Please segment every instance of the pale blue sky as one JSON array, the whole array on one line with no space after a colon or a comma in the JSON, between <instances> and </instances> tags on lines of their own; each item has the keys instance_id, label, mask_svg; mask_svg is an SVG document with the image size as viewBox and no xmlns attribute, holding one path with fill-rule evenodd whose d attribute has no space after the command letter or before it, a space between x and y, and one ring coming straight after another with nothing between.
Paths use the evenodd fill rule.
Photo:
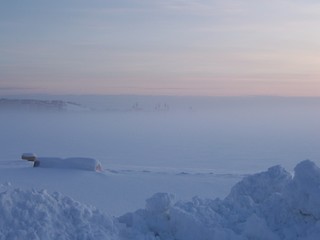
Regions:
<instances>
[{"instance_id":1,"label":"pale blue sky","mask_svg":"<svg viewBox=\"0 0 320 240\"><path fill-rule=\"evenodd\" d=\"M0 95L36 93L67 94L136 94L203 95L269 95L320 96L320 2L308 0L211 0L164 0L160 1L142 0L118 1L96 0L27 0L2 0L0 11Z\"/></svg>"}]
</instances>

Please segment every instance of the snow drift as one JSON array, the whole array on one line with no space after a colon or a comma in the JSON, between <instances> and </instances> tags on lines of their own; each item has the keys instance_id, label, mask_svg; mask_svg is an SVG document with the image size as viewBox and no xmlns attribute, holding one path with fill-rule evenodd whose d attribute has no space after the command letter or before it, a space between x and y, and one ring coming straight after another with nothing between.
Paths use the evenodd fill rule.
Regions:
<instances>
[{"instance_id":1,"label":"snow drift","mask_svg":"<svg viewBox=\"0 0 320 240\"><path fill-rule=\"evenodd\" d=\"M313 162L306 160L296 165L294 177L280 166L271 167L267 171L246 177L233 187L229 195L223 200L218 199L212 200L195 197L189 202L173 202L173 196L167 193L158 193L146 201L146 207L133 213L129 213L117 218L110 218L105 214L91 207L86 206L60 194L50 194L45 191L25 191L17 189L4 189L0 194L0 239L112 239L185 240L228 239L232 240L267 239L278 240L283 239L318 239L320 235L320 170Z\"/></svg>"},{"instance_id":2,"label":"snow drift","mask_svg":"<svg viewBox=\"0 0 320 240\"><path fill-rule=\"evenodd\" d=\"M115 232L113 225L113 220L105 214L92 207L86 206L58 193L50 194L45 191L25 191L18 189L10 189L0 193L0 239L32 239L36 240L45 239L106 239L111 239Z\"/></svg>"},{"instance_id":3,"label":"snow drift","mask_svg":"<svg viewBox=\"0 0 320 240\"><path fill-rule=\"evenodd\" d=\"M91 158L74 157L72 158L60 158L46 157L42 157L40 158L36 158L35 162L34 163L34 167L52 168L73 169L92 171L98 171L98 172L102 171L102 167L100 162L98 160Z\"/></svg>"},{"instance_id":4,"label":"snow drift","mask_svg":"<svg viewBox=\"0 0 320 240\"><path fill-rule=\"evenodd\" d=\"M118 220L128 228L121 232L128 239L177 239L185 240L228 239L232 240L257 239L275 240L282 239L307 239L314 240L319 239L320 233L320 169L312 162L307 160L296 165L294 178L280 166L270 167L268 171L249 176L234 186L230 194L223 200L205 200L195 197L189 202L179 202L173 205L171 196L165 193L159 193L147 200L146 208L121 216Z\"/></svg>"}]
</instances>

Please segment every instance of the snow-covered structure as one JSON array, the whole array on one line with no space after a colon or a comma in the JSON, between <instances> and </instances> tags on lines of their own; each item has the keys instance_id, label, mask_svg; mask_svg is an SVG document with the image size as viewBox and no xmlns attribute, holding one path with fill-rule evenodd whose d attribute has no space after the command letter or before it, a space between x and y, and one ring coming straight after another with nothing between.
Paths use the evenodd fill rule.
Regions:
<instances>
[{"instance_id":1,"label":"snow-covered structure","mask_svg":"<svg viewBox=\"0 0 320 240\"><path fill-rule=\"evenodd\" d=\"M87 158L79 157L67 158L45 157L37 157L35 154L31 153L24 153L21 158L24 160L30 161L34 162L33 166L35 167L50 168L73 169L92 171L96 171L98 172L102 171L102 167L101 163L97 160L92 158Z\"/></svg>"},{"instance_id":2,"label":"snow-covered structure","mask_svg":"<svg viewBox=\"0 0 320 240\"><path fill-rule=\"evenodd\" d=\"M34 167L53 168L70 169L74 169L92 171L102 171L102 167L100 162L98 160L91 158L76 157L70 158L60 158L44 157L40 157L39 159L38 157L34 163Z\"/></svg>"}]
</instances>

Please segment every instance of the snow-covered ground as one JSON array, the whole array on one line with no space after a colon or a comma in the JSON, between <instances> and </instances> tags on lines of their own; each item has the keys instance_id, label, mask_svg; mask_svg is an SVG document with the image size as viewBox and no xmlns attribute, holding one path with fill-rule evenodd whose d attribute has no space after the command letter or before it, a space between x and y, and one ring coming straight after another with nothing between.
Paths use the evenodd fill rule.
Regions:
<instances>
[{"instance_id":1,"label":"snow-covered ground","mask_svg":"<svg viewBox=\"0 0 320 240\"><path fill-rule=\"evenodd\" d=\"M316 107L307 108L291 106L290 108L251 108L222 108L215 111L159 112L128 112L36 114L9 112L1 115L0 122L0 229L0 239L184 239L318 239L320 232L319 216L320 202L320 170L315 164L320 165L320 117ZM77 169L32 168L32 163L20 159L22 152L34 152L40 157L68 158L73 157L87 157L99 160L104 168L102 172L85 171ZM305 159L312 159L315 163L308 161L300 162ZM280 167L269 167L280 164L287 170Z\"/></svg>"},{"instance_id":2,"label":"snow-covered ground","mask_svg":"<svg viewBox=\"0 0 320 240\"><path fill-rule=\"evenodd\" d=\"M315 240L319 238L320 230L320 170L313 162L306 160L297 165L293 176L280 166L271 167L267 171L246 177L232 188L231 192L223 200L195 197L188 201L176 201L173 194L159 192L146 200L145 206L136 211L127 213L119 217L111 217L106 211L102 211L74 200L68 196L77 192L79 198L92 193L91 198L103 199L105 207L112 203L107 196L124 186L107 174L99 174L87 171L65 169L60 171L56 169L34 168L32 172L25 168L16 168L9 172L2 179L7 179L15 180L14 184L7 182L0 186L0 212L1 216L0 225L1 230L0 239L141 239L168 240L179 239L183 240L204 239L306 239ZM137 185L131 185L131 177L125 176L127 182L121 191L127 191L131 188L129 195L123 197L129 202L144 191L139 189L159 183L152 178L146 177L143 184ZM48 189L63 185L69 194L51 193L46 190L36 190L40 186ZM110 180L117 186L111 187L105 181ZM196 190L192 185L190 191ZM29 190L32 185L36 188Z\"/></svg>"},{"instance_id":3,"label":"snow-covered ground","mask_svg":"<svg viewBox=\"0 0 320 240\"><path fill-rule=\"evenodd\" d=\"M102 173L97 172L66 169L32 168L32 164L20 161L3 162L0 171L0 183L10 183L11 187L16 187L24 189L45 189L49 192L60 192L84 203L92 205L114 216L118 216L127 212L143 207L147 198L158 192L166 192L175 194L177 200L185 200L190 199L194 196L199 196L205 198L210 198L223 197L227 195L231 186L241 179L242 175L215 174L204 172L173 172L156 170L136 169L105 169Z\"/></svg>"},{"instance_id":4,"label":"snow-covered ground","mask_svg":"<svg viewBox=\"0 0 320 240\"><path fill-rule=\"evenodd\" d=\"M298 162L305 159L312 159L319 164L320 154L320 137L319 112L316 107L302 113L302 109L255 109L236 109L218 110L214 112L187 112L183 113L161 112L80 113L60 114L20 114L10 113L1 115L0 124L1 160L17 160L22 152L33 152L43 157L90 157L99 160L106 167L140 167L171 168L181 171L188 169L210 170L215 173L227 173L246 174L264 170L273 165L281 164L291 172Z\"/></svg>"}]
</instances>

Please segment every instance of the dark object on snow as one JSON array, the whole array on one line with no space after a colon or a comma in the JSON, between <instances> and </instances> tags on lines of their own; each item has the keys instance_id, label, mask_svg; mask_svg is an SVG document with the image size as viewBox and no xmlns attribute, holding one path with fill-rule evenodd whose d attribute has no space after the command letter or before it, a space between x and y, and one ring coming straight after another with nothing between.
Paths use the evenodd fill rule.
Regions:
<instances>
[{"instance_id":1,"label":"dark object on snow","mask_svg":"<svg viewBox=\"0 0 320 240\"><path fill-rule=\"evenodd\" d=\"M35 154L31 153L23 153L21 157L24 161L25 160L35 162L37 158L37 156Z\"/></svg>"}]
</instances>

